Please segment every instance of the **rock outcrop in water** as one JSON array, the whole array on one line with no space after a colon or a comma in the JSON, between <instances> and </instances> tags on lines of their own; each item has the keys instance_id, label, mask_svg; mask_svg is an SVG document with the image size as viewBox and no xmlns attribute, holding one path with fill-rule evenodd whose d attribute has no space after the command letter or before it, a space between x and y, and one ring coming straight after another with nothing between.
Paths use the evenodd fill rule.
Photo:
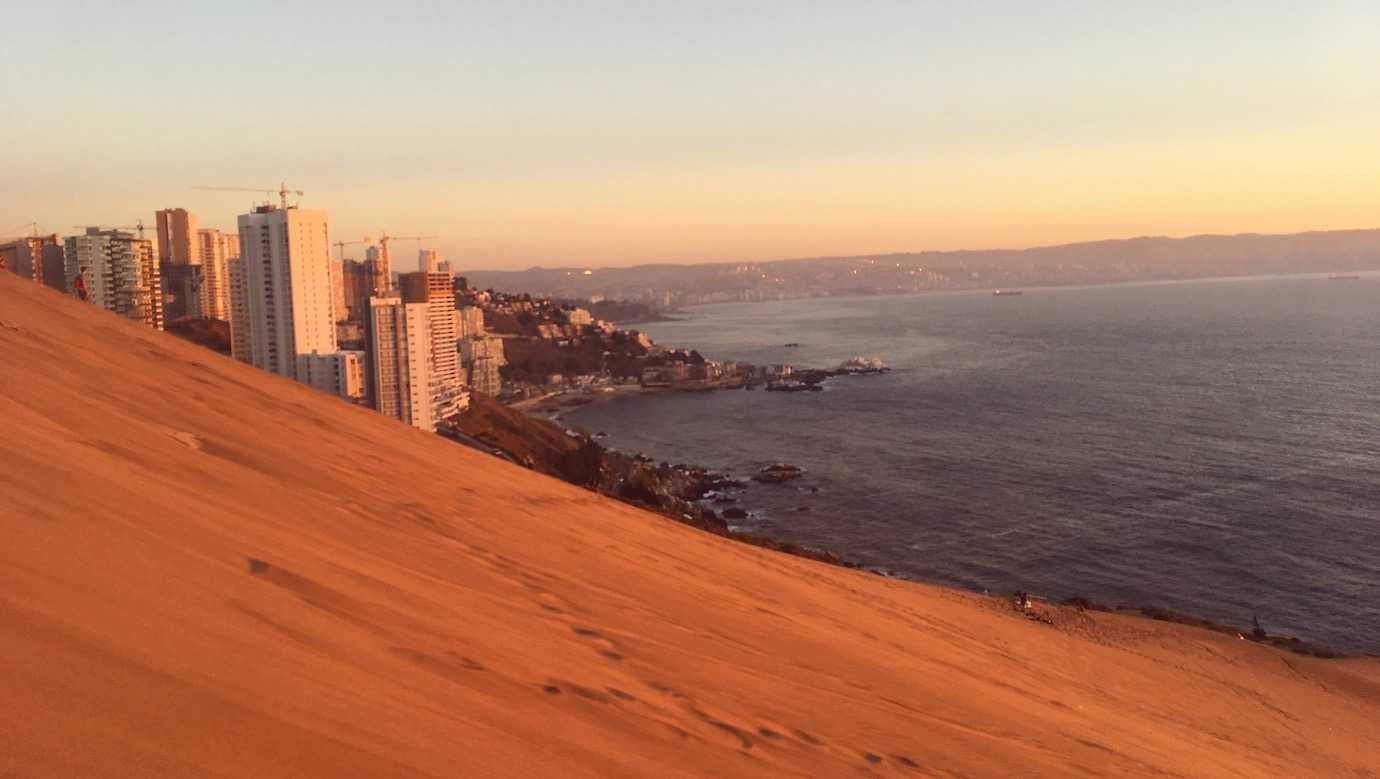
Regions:
<instances>
[{"instance_id":1,"label":"rock outcrop in water","mask_svg":"<svg viewBox=\"0 0 1380 779\"><path fill-rule=\"evenodd\" d=\"M763 467L758 473L752 476L753 481L766 484L778 484L800 478L805 471L798 466L784 463L778 463Z\"/></svg>"}]
</instances>

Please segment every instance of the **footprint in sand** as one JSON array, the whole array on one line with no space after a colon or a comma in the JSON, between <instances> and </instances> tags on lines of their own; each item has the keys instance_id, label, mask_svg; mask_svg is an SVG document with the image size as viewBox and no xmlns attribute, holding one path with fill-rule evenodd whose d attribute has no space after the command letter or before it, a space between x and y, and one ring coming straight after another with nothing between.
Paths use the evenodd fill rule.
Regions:
<instances>
[{"instance_id":1,"label":"footprint in sand","mask_svg":"<svg viewBox=\"0 0 1380 779\"><path fill-rule=\"evenodd\" d=\"M171 437L189 448L196 450L201 450L203 446L203 439L191 433L183 431L174 431L169 433Z\"/></svg>"},{"instance_id":2,"label":"footprint in sand","mask_svg":"<svg viewBox=\"0 0 1380 779\"><path fill-rule=\"evenodd\" d=\"M621 661L626 658L620 650L617 644L603 635L601 631L592 628L575 625L570 628L577 635L586 639L588 643L598 651L601 656L614 661Z\"/></svg>"}]
</instances>

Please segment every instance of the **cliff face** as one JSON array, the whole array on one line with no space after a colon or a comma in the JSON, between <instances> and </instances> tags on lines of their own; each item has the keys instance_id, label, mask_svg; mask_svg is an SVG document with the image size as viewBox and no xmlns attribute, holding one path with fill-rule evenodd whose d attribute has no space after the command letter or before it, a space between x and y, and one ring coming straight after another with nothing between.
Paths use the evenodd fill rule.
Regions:
<instances>
[{"instance_id":1,"label":"cliff face","mask_svg":"<svg viewBox=\"0 0 1380 779\"><path fill-rule=\"evenodd\" d=\"M841 775L864 771L902 775L1363 775L1380 770L1380 670L1374 660L1330 661L1301 657L1192 627L1044 606L1035 621L997 600L883 578L750 547L678 524L417 431L0 273L0 710L0 774L55 776Z\"/></svg>"}]
</instances>

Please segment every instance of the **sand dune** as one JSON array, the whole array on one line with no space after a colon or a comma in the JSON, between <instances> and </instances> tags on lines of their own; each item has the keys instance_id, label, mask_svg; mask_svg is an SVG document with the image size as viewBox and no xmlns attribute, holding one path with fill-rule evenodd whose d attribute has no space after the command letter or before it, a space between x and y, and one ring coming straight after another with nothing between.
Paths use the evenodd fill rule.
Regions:
<instances>
[{"instance_id":1,"label":"sand dune","mask_svg":"<svg viewBox=\"0 0 1380 779\"><path fill-rule=\"evenodd\" d=\"M0 273L0 731L0 776L594 776L753 775L1048 776L1168 774L1194 776L1376 776L1380 769L1380 661L1307 659L1223 635L1127 617L1051 608L1052 626L1024 619L1000 600L882 578L752 548L690 529L427 435Z\"/></svg>"}]
</instances>

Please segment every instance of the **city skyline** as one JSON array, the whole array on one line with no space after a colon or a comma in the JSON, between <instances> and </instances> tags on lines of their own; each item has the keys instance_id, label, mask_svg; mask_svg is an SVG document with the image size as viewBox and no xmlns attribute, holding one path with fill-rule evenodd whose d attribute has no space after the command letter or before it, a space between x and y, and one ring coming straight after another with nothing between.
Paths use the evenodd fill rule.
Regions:
<instances>
[{"instance_id":1,"label":"city skyline","mask_svg":"<svg viewBox=\"0 0 1380 779\"><path fill-rule=\"evenodd\" d=\"M275 187L281 180L306 192L300 204L332 212L332 241L390 232L441 236L429 244L464 269L751 260L923 250L1013 248L1142 235L1297 231L1371 227L1380 188L1369 171L1374 132L1380 125L1379 53L1369 40L1380 10L1357 2L1312 8L1226 2L1170 9L1072 3L1036 12L1013 4L979 10L882 3L845 11L810 3L786 12L714 4L678 9L595 4L580 12L524 2L501 9L468 5L444 8L217 5L191 2L148 15L65 3L17 8L9 22L24 30L0 86L21 111L0 132L0 165L25 184L0 194L4 225L35 221L51 232L71 234L77 224L126 225L164 207L185 207L223 231L261 195L193 190L194 186ZM48 45L57 40L88 40L79 48ZM415 268L411 245L397 270ZM273 26L252 24L271 8Z\"/></svg>"}]
</instances>

